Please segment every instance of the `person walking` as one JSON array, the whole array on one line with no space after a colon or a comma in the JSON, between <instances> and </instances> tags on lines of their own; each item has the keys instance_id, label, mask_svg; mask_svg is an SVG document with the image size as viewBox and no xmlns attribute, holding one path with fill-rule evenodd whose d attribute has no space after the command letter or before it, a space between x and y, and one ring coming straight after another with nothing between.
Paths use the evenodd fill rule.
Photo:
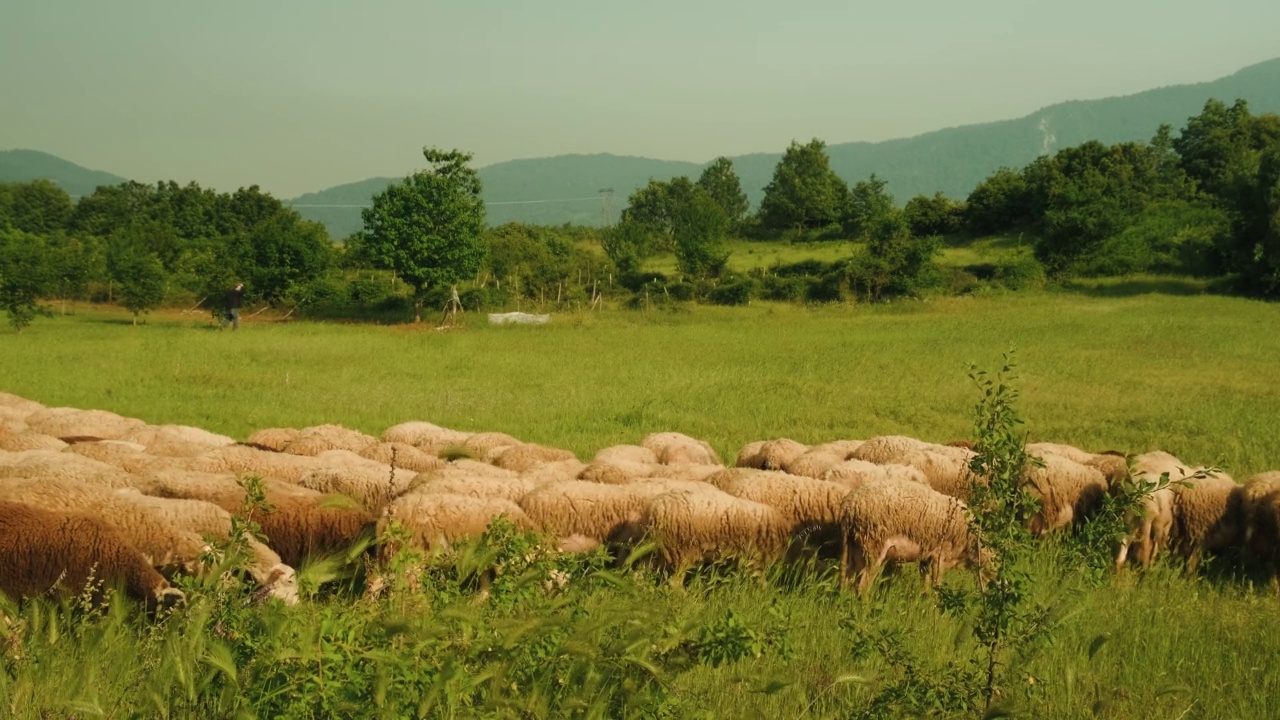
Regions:
<instances>
[{"instance_id":1,"label":"person walking","mask_svg":"<svg viewBox=\"0 0 1280 720\"><path fill-rule=\"evenodd\" d=\"M244 292L244 287L243 283L237 283L234 288L227 291L224 301L225 312L219 328L224 330L229 321L232 325L233 330L238 330L239 322L239 312Z\"/></svg>"}]
</instances>

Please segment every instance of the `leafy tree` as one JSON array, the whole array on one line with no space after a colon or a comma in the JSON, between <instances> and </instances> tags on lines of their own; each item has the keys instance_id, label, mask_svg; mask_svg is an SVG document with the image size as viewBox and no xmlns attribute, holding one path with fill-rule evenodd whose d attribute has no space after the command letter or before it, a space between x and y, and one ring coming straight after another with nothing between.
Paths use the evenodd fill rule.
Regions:
<instances>
[{"instance_id":1,"label":"leafy tree","mask_svg":"<svg viewBox=\"0 0 1280 720\"><path fill-rule=\"evenodd\" d=\"M1226 252L1230 269L1240 275L1245 290L1259 294L1280 295L1280 141L1276 143L1259 155L1256 172L1251 177L1240 179L1232 197L1233 230Z\"/></svg>"},{"instance_id":2,"label":"leafy tree","mask_svg":"<svg viewBox=\"0 0 1280 720\"><path fill-rule=\"evenodd\" d=\"M803 229L826 227L840 220L848 191L846 185L831 169L824 142L816 138L803 145L793 141L776 167L771 181L766 187L759 214L762 225L767 228L783 230L796 228Z\"/></svg>"},{"instance_id":3,"label":"leafy tree","mask_svg":"<svg viewBox=\"0 0 1280 720\"><path fill-rule=\"evenodd\" d=\"M934 260L941 247L941 240L936 236L914 237L902 212L892 209L873 222L864 232L865 246L853 258L853 283L858 285L869 300L878 300L887 294L898 295L912 295L937 283L938 273Z\"/></svg>"},{"instance_id":4,"label":"leafy tree","mask_svg":"<svg viewBox=\"0 0 1280 720\"><path fill-rule=\"evenodd\" d=\"M848 200L844 210L842 225L847 236L856 239L863 239L871 229L880 223L895 210L893 196L886 191L887 181L878 179L873 172L868 181L859 181L848 194Z\"/></svg>"},{"instance_id":5,"label":"leafy tree","mask_svg":"<svg viewBox=\"0 0 1280 720\"><path fill-rule=\"evenodd\" d=\"M726 157L718 157L704 169L696 184L705 190L721 209L731 225L735 226L742 222L749 208L748 199L742 189L740 180L730 159Z\"/></svg>"},{"instance_id":6,"label":"leafy tree","mask_svg":"<svg viewBox=\"0 0 1280 720\"><path fill-rule=\"evenodd\" d=\"M151 186L132 181L116 186L99 186L92 195L80 199L76 205L70 221L71 227L74 231L102 237L107 237L141 218L150 217L153 193Z\"/></svg>"},{"instance_id":7,"label":"leafy tree","mask_svg":"<svg viewBox=\"0 0 1280 720\"><path fill-rule=\"evenodd\" d=\"M485 207L480 197L481 183L476 171L468 166L473 155L455 150L446 152L435 148L425 148L423 154L433 169L409 175L402 183L393 184L373 198L372 207L363 210L364 232L362 243L366 251L383 266L391 269L414 289L414 321L419 323L427 292L436 287L454 283L476 272L484 257Z\"/></svg>"},{"instance_id":8,"label":"leafy tree","mask_svg":"<svg viewBox=\"0 0 1280 720\"><path fill-rule=\"evenodd\" d=\"M25 232L44 235L65 230L68 226L73 210L71 199L65 191L49 180L37 180L26 183L0 185L0 227L8 227Z\"/></svg>"},{"instance_id":9,"label":"leafy tree","mask_svg":"<svg viewBox=\"0 0 1280 720\"><path fill-rule=\"evenodd\" d=\"M652 244L649 234L643 226L638 223L625 221L612 228L606 228L601 236L601 247L620 274L626 275L638 272L643 261L652 251Z\"/></svg>"},{"instance_id":10,"label":"leafy tree","mask_svg":"<svg viewBox=\"0 0 1280 720\"><path fill-rule=\"evenodd\" d=\"M108 248L107 265L111 280L117 285L122 304L133 314L133 325L137 324L139 314L158 307L163 299L166 277L164 268L158 257L144 246L126 235L118 235Z\"/></svg>"},{"instance_id":11,"label":"leafy tree","mask_svg":"<svg viewBox=\"0 0 1280 720\"><path fill-rule=\"evenodd\" d=\"M307 282L321 275L332 263L332 247L326 229L318 223L302 220L296 213L281 206L247 229L227 238L224 253L230 264L254 295L273 302L282 297L293 285Z\"/></svg>"},{"instance_id":12,"label":"leafy tree","mask_svg":"<svg viewBox=\"0 0 1280 720\"><path fill-rule=\"evenodd\" d=\"M966 228L975 235L981 235L1001 232L1031 221L1029 193L1026 178L1023 172L1002 167L977 185L966 199L964 217Z\"/></svg>"},{"instance_id":13,"label":"leafy tree","mask_svg":"<svg viewBox=\"0 0 1280 720\"><path fill-rule=\"evenodd\" d=\"M904 208L904 216L914 236L921 236L954 234L962 229L964 221L965 207L938 192L931 198L924 195L919 195L909 200Z\"/></svg>"},{"instance_id":14,"label":"leafy tree","mask_svg":"<svg viewBox=\"0 0 1280 720\"><path fill-rule=\"evenodd\" d=\"M39 236L15 230L0 231L0 307L7 313L11 325L20 333L41 311L40 300L48 294L50 285L50 275L48 263L48 251L45 241Z\"/></svg>"},{"instance_id":15,"label":"leafy tree","mask_svg":"<svg viewBox=\"0 0 1280 720\"><path fill-rule=\"evenodd\" d=\"M1215 196L1227 194L1233 175L1243 171L1255 141L1254 135L1251 131L1252 117L1244 100L1238 100L1230 108L1217 99L1209 99L1199 115L1189 118L1179 137L1172 141L1173 148L1178 154L1186 174L1197 183L1200 189Z\"/></svg>"},{"instance_id":16,"label":"leafy tree","mask_svg":"<svg viewBox=\"0 0 1280 720\"><path fill-rule=\"evenodd\" d=\"M678 267L682 273L693 276L717 275L723 268L728 256L721 253L721 247L731 221L706 188L692 182L686 177L678 177L668 181L653 181L633 194L623 215L620 232L614 239L627 239L626 245L636 249L659 247L671 250L676 255ZM647 234L647 240L640 241L639 233Z\"/></svg>"}]
</instances>

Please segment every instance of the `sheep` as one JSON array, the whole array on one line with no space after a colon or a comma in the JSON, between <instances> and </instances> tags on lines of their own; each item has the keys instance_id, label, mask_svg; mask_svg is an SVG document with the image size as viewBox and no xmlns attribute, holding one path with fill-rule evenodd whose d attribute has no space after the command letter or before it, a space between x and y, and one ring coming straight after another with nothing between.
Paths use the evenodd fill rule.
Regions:
<instances>
[{"instance_id":1,"label":"sheep","mask_svg":"<svg viewBox=\"0 0 1280 720\"><path fill-rule=\"evenodd\" d=\"M1174 486L1174 533L1175 545L1186 558L1186 572L1195 573L1204 554L1232 549L1243 545L1246 534L1245 499L1244 488L1223 472L1189 478L1184 485Z\"/></svg>"},{"instance_id":2,"label":"sheep","mask_svg":"<svg viewBox=\"0 0 1280 720\"><path fill-rule=\"evenodd\" d=\"M242 475L256 475L263 478L293 483L297 483L309 472L324 465L315 458L311 457L265 451L240 445L236 445L210 451L191 459L186 469L200 472L215 473L234 473Z\"/></svg>"},{"instance_id":3,"label":"sheep","mask_svg":"<svg viewBox=\"0 0 1280 720\"><path fill-rule=\"evenodd\" d=\"M833 452L811 450L784 464L781 469L792 475L804 476L817 479L832 468L844 462L844 457Z\"/></svg>"},{"instance_id":4,"label":"sheep","mask_svg":"<svg viewBox=\"0 0 1280 720\"><path fill-rule=\"evenodd\" d=\"M439 450L453 446L463 446L471 434L445 428L427 422L413 421L399 424L386 429L379 438L386 442L401 442L416 446L432 454L437 454Z\"/></svg>"},{"instance_id":5,"label":"sheep","mask_svg":"<svg viewBox=\"0 0 1280 720\"><path fill-rule=\"evenodd\" d=\"M1141 511L1128 518L1128 532L1120 544L1116 556L1116 569L1124 567L1133 551L1133 557L1143 569L1148 568L1156 559L1160 551L1168 545L1174 522L1175 487L1170 485L1143 496ZM1134 482L1157 483L1163 474L1168 473L1170 482L1180 482L1193 474L1181 460L1164 451L1152 451L1134 457L1132 478ZM1114 484L1111 491L1116 492L1121 488Z\"/></svg>"},{"instance_id":6,"label":"sheep","mask_svg":"<svg viewBox=\"0 0 1280 720\"><path fill-rule=\"evenodd\" d=\"M568 482L547 484L533 489L520 498L519 505L536 525L559 537L582 535L604 543L609 542L616 534L629 528L639 517L646 496L629 485L609 485L576 480Z\"/></svg>"},{"instance_id":7,"label":"sheep","mask_svg":"<svg viewBox=\"0 0 1280 720\"><path fill-rule=\"evenodd\" d=\"M362 457L382 464L419 472L429 471L441 468L445 465L445 461L433 455L429 455L416 447L405 443L397 443L379 442L364 449L358 453Z\"/></svg>"},{"instance_id":8,"label":"sheep","mask_svg":"<svg viewBox=\"0 0 1280 720\"><path fill-rule=\"evenodd\" d=\"M264 428L256 431L247 437L244 444L255 448L278 452L284 452L286 447L300 435L301 431L293 428Z\"/></svg>"},{"instance_id":9,"label":"sheep","mask_svg":"<svg viewBox=\"0 0 1280 720\"><path fill-rule=\"evenodd\" d=\"M398 498L387 507L378 523L378 536L383 538L390 523L397 522L412 533L414 543L425 549L446 549L457 541L481 536L497 517L504 516L520 531L535 530L534 524L519 506L508 500L500 498L482 498L463 495L411 493Z\"/></svg>"},{"instance_id":10,"label":"sheep","mask_svg":"<svg viewBox=\"0 0 1280 720\"><path fill-rule=\"evenodd\" d=\"M122 469L128 466L136 466L141 459L137 456L153 457L148 455L144 446L136 443L124 441L79 442L68 445L64 451L111 465Z\"/></svg>"},{"instance_id":11,"label":"sheep","mask_svg":"<svg viewBox=\"0 0 1280 720\"><path fill-rule=\"evenodd\" d=\"M420 478L413 483L406 494L440 494L463 495L481 498L498 498L517 503L527 494L542 484L520 478L502 479L478 476L468 477L453 475Z\"/></svg>"},{"instance_id":12,"label":"sheep","mask_svg":"<svg viewBox=\"0 0 1280 720\"><path fill-rule=\"evenodd\" d=\"M168 424L157 426L145 426L121 436L119 440L138 443L146 447L147 451L153 454L168 454L161 449L177 448L182 450L178 455L199 454L189 450L193 448L202 448L206 450L235 444L235 440L230 437L213 433L193 426Z\"/></svg>"},{"instance_id":13,"label":"sheep","mask_svg":"<svg viewBox=\"0 0 1280 720\"><path fill-rule=\"evenodd\" d=\"M742 467L750 467L766 470L782 470L786 464L810 450L808 446L788 438L781 438L762 442L753 456L744 457L740 451L737 466Z\"/></svg>"},{"instance_id":14,"label":"sheep","mask_svg":"<svg viewBox=\"0 0 1280 720\"><path fill-rule=\"evenodd\" d=\"M642 439L641 445L655 452L661 464L686 463L712 465L721 465L719 457L709 444L680 433L672 432L662 432L651 434Z\"/></svg>"},{"instance_id":15,"label":"sheep","mask_svg":"<svg viewBox=\"0 0 1280 720\"><path fill-rule=\"evenodd\" d=\"M366 448L377 443L378 439L360 432L336 424L326 424L302 429L297 436L284 447L284 452L292 455L315 456L329 450L345 450L357 453Z\"/></svg>"},{"instance_id":16,"label":"sheep","mask_svg":"<svg viewBox=\"0 0 1280 720\"><path fill-rule=\"evenodd\" d=\"M523 480L527 480L537 484L543 484L553 482L567 482L578 478L588 466L577 459L571 459L541 464L523 472L518 476Z\"/></svg>"},{"instance_id":17,"label":"sheep","mask_svg":"<svg viewBox=\"0 0 1280 720\"><path fill-rule=\"evenodd\" d=\"M1028 527L1033 534L1040 536L1068 526L1073 522L1084 518L1100 505L1108 490L1107 478L1096 468L1071 460L1067 457L1045 452L1041 458L1042 465L1029 463L1026 474L1030 493L1039 499L1039 508L1028 521Z\"/></svg>"},{"instance_id":18,"label":"sheep","mask_svg":"<svg viewBox=\"0 0 1280 720\"><path fill-rule=\"evenodd\" d=\"M26 420L28 427L35 431L61 438L76 437L90 437L104 439L117 439L145 425L144 421L101 410L83 410L72 408L56 407L42 409L31 414Z\"/></svg>"},{"instance_id":19,"label":"sheep","mask_svg":"<svg viewBox=\"0 0 1280 720\"><path fill-rule=\"evenodd\" d=\"M504 448L491 463L497 467L518 472L524 472L542 464L576 459L571 451L546 447L534 444L521 444Z\"/></svg>"},{"instance_id":20,"label":"sheep","mask_svg":"<svg viewBox=\"0 0 1280 720\"><path fill-rule=\"evenodd\" d=\"M6 392L0 392L0 408L11 410L16 413L21 413L26 417L38 411L45 409L45 406L37 402Z\"/></svg>"},{"instance_id":21,"label":"sheep","mask_svg":"<svg viewBox=\"0 0 1280 720\"><path fill-rule=\"evenodd\" d=\"M15 599L34 598L52 591L64 594L79 594L93 578L112 585L121 585L128 596L145 602L150 606L168 606L185 599L181 591L172 588L164 577L108 523L87 513L55 512L15 502L0 502L0 591ZM101 601L101 593L94 592L94 599Z\"/></svg>"},{"instance_id":22,"label":"sheep","mask_svg":"<svg viewBox=\"0 0 1280 720\"><path fill-rule=\"evenodd\" d=\"M297 482L299 486L327 494L345 495L371 511L377 511L408 490L415 473L400 470L392 471L388 465L373 468L339 464L311 470Z\"/></svg>"},{"instance_id":23,"label":"sheep","mask_svg":"<svg viewBox=\"0 0 1280 720\"><path fill-rule=\"evenodd\" d=\"M504 433L496 432L484 432L470 435L460 445L471 452L475 457L483 458L495 451L524 444L523 442L514 437Z\"/></svg>"},{"instance_id":24,"label":"sheep","mask_svg":"<svg viewBox=\"0 0 1280 720\"><path fill-rule=\"evenodd\" d=\"M25 451L12 454L10 461L0 462L0 481L38 478L63 480L104 487L126 487L130 485L130 477L128 473L114 466L65 451Z\"/></svg>"},{"instance_id":25,"label":"sheep","mask_svg":"<svg viewBox=\"0 0 1280 720\"><path fill-rule=\"evenodd\" d=\"M48 478L41 478L0 484L0 500L21 503L55 511L93 513L99 516L148 559L151 565L168 576L176 572L195 574L202 569L201 556L211 548L198 534L171 526L156 518L146 509L122 500L108 489Z\"/></svg>"},{"instance_id":26,"label":"sheep","mask_svg":"<svg viewBox=\"0 0 1280 720\"><path fill-rule=\"evenodd\" d=\"M1274 589L1280 594L1280 472L1272 471L1255 475L1246 482L1242 491L1242 511L1246 524L1245 542L1251 556L1265 574Z\"/></svg>"},{"instance_id":27,"label":"sheep","mask_svg":"<svg viewBox=\"0 0 1280 720\"><path fill-rule=\"evenodd\" d=\"M809 452L822 452L834 454L841 458L841 460L847 460L865 443L860 440L838 440L816 445L811 447Z\"/></svg>"},{"instance_id":28,"label":"sheep","mask_svg":"<svg viewBox=\"0 0 1280 720\"><path fill-rule=\"evenodd\" d=\"M371 536L375 527L375 518L365 509L336 502L334 497L294 485L267 480L262 483L266 501L272 508L255 516L270 547L280 555L282 562L292 567L300 567L309 556L348 550L366 535ZM194 473L165 473L141 478L136 485L146 493L160 497L202 500L212 503L233 514L242 512L246 493L233 476L222 474Z\"/></svg>"},{"instance_id":29,"label":"sheep","mask_svg":"<svg viewBox=\"0 0 1280 720\"><path fill-rule=\"evenodd\" d=\"M579 474L578 479L590 482L619 485L630 483L642 478L650 477L656 474L662 466L656 463L640 463L621 459L606 461L593 459L591 463L587 464Z\"/></svg>"},{"instance_id":30,"label":"sheep","mask_svg":"<svg viewBox=\"0 0 1280 720\"><path fill-rule=\"evenodd\" d=\"M987 548L981 548L969 528L967 506L963 501L920 484L893 480L872 480L850 490L841 505L840 522L845 538L845 556L842 561L842 580L847 583L851 573L857 578L856 591L865 595L886 562L918 562L927 570L930 583L937 584L945 570L958 564L989 574L994 558Z\"/></svg>"},{"instance_id":31,"label":"sheep","mask_svg":"<svg viewBox=\"0 0 1280 720\"><path fill-rule=\"evenodd\" d=\"M852 488L874 479L896 479L902 481L928 485L928 481L923 472L909 465L888 464L880 465L857 459L848 459L843 462L827 470L819 479L838 483Z\"/></svg>"},{"instance_id":32,"label":"sheep","mask_svg":"<svg viewBox=\"0 0 1280 720\"><path fill-rule=\"evenodd\" d=\"M643 465L651 465L659 463L657 455L652 449L638 445L617 445L604 448L598 451L592 459L592 463L618 464L631 463Z\"/></svg>"},{"instance_id":33,"label":"sheep","mask_svg":"<svg viewBox=\"0 0 1280 720\"><path fill-rule=\"evenodd\" d=\"M68 444L56 437L28 430L19 432L7 433L0 429L0 450L15 452L30 450L43 450L56 451L66 448Z\"/></svg>"},{"instance_id":34,"label":"sheep","mask_svg":"<svg viewBox=\"0 0 1280 720\"><path fill-rule=\"evenodd\" d=\"M654 473L651 477L675 480L681 480L693 482L702 482L712 475L725 469L724 466L698 463L676 462L657 466Z\"/></svg>"},{"instance_id":35,"label":"sheep","mask_svg":"<svg viewBox=\"0 0 1280 720\"><path fill-rule=\"evenodd\" d=\"M760 451L768 441L763 440L759 440L745 444L739 451L736 457L734 467L743 467L759 469L759 462L758 458Z\"/></svg>"},{"instance_id":36,"label":"sheep","mask_svg":"<svg viewBox=\"0 0 1280 720\"><path fill-rule=\"evenodd\" d=\"M681 586L685 572L697 563L737 558L751 562L759 571L773 562L782 554L790 535L791 525L774 507L710 491L675 491L661 494L649 500L645 505L639 523L641 533L658 546L657 558L675 586Z\"/></svg>"},{"instance_id":37,"label":"sheep","mask_svg":"<svg viewBox=\"0 0 1280 720\"><path fill-rule=\"evenodd\" d=\"M929 446L925 449L920 449L906 453L895 458L892 462L913 467L922 472L932 489L965 501L971 496L973 485L982 480L970 470L969 461L954 454L949 455L936 452L936 448L943 446Z\"/></svg>"},{"instance_id":38,"label":"sheep","mask_svg":"<svg viewBox=\"0 0 1280 720\"><path fill-rule=\"evenodd\" d=\"M850 455L848 459L856 459L879 464L886 464L892 462L896 462L898 458L911 452L924 449L927 444L916 439L904 436L877 436L867 440Z\"/></svg>"},{"instance_id":39,"label":"sheep","mask_svg":"<svg viewBox=\"0 0 1280 720\"><path fill-rule=\"evenodd\" d=\"M120 500L147 509L153 516L172 526L222 541L229 541L233 529L232 514L216 505L206 501L155 497L143 494L133 487L112 491ZM246 534L244 540L251 557L247 572L268 595L291 605L298 603L298 590L295 570L282 562L279 555L255 538Z\"/></svg>"},{"instance_id":40,"label":"sheep","mask_svg":"<svg viewBox=\"0 0 1280 720\"><path fill-rule=\"evenodd\" d=\"M820 551L825 549L839 547L839 524L840 508L844 497L850 490L848 486L806 477L766 472L741 476L721 486L722 491L735 497L765 504L775 508L791 526L791 533L796 541L793 545L793 556L807 547Z\"/></svg>"},{"instance_id":41,"label":"sheep","mask_svg":"<svg viewBox=\"0 0 1280 720\"><path fill-rule=\"evenodd\" d=\"M1096 468L1106 477L1109 483L1120 482L1129 477L1128 459L1121 453L1112 452L1100 453L1091 453L1069 445L1042 442L1026 444L1026 452L1030 455L1041 457L1050 454L1066 458L1074 462Z\"/></svg>"}]
</instances>

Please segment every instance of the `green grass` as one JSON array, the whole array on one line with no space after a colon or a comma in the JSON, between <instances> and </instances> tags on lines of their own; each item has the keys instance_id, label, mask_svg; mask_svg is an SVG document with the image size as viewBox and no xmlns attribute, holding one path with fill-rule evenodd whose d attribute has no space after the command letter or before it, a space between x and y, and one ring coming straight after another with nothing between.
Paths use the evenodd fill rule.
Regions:
<instances>
[{"instance_id":1,"label":"green grass","mask_svg":"<svg viewBox=\"0 0 1280 720\"><path fill-rule=\"evenodd\" d=\"M341 324L246 322L239 333L218 332L200 321L157 315L133 329L125 315L82 308L73 316L39 320L22 334L0 333L0 388L51 405L104 408L157 423L189 423L242 438L255 428L338 422L373 434L394 423L418 418L466 430L496 430L572 450L584 458L605 445L637 441L650 431L678 430L709 440L728 460L747 441L783 435L807 442L901 432L941 442L969 435L977 395L965 375L968 362L995 369L1004 349L1017 348L1021 413L1033 440L1068 442L1096 450L1167 450L1191 462L1217 464L1238 478L1280 466L1280 305L1201 294L1195 285L1155 278L1076 284L1060 290L865 306L810 308L760 303L745 308L559 315L544 328L489 327L470 314L464 327L448 331ZM355 671L388 647L421 647L422 658L455 657L483 685L482 644L537 631L537 623L567 621L581 647L514 640L503 673L576 651L605 667L618 638L642 632L634 653L712 624L730 610L758 634L775 633L759 654L725 664L661 670L681 717L849 717L895 674L877 658L853 653L860 634L894 629L926 669L968 660L975 651L963 619L941 613L911 571L893 578L864 604L813 574L759 584L742 575L696 580L682 593L647 578L584 585L559 604L544 599L501 612L436 597L390 646L374 628L397 623L404 606L359 602L339 594L266 619L261 652L289 669L285 682L243 658L236 692L280 698L323 696L306 675L319 638L333 636L332 661L352 672L329 681L365 691L374 681ZM1231 575L1186 579L1173 566L1092 586L1051 542L1036 555L1036 598L1056 605L1061 620L1055 642L1019 664L1019 682L1005 693L1030 718L1280 718L1280 606L1276 598ZM39 704L91 695L110 717L149 699L140 687L157 652L142 630L91 627L80 646L44 631L29 641L40 665L19 664L0 686L0 703L19 717L38 717ZM221 687L199 647L183 676ZM219 716L210 698L198 703L173 712L178 717ZM210 642L194 617L180 648ZM530 700L531 687L489 690L513 702ZM458 628L459 606L483 615Z\"/></svg>"}]
</instances>

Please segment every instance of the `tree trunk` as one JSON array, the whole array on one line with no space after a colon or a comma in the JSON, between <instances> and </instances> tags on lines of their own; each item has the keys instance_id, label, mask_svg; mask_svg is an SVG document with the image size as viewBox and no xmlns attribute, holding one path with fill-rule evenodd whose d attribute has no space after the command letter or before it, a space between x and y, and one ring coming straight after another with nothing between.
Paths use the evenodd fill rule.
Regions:
<instances>
[{"instance_id":1,"label":"tree trunk","mask_svg":"<svg viewBox=\"0 0 1280 720\"><path fill-rule=\"evenodd\" d=\"M424 303L424 298L422 293L415 293L414 298L414 324L421 323L422 310Z\"/></svg>"},{"instance_id":2,"label":"tree trunk","mask_svg":"<svg viewBox=\"0 0 1280 720\"><path fill-rule=\"evenodd\" d=\"M132 323L135 328L137 326L138 316L138 315L135 311L132 318Z\"/></svg>"}]
</instances>

